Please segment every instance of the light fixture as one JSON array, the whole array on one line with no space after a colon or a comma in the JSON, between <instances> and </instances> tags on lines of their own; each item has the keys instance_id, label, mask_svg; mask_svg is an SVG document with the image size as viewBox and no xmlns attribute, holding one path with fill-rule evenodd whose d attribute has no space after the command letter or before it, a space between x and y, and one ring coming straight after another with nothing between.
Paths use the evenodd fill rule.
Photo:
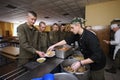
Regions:
<instances>
[{"instance_id":1,"label":"light fixture","mask_svg":"<svg viewBox=\"0 0 120 80\"><path fill-rule=\"evenodd\" d=\"M5 7L12 9L18 8L17 7L10 4L6 5Z\"/></svg>"}]
</instances>

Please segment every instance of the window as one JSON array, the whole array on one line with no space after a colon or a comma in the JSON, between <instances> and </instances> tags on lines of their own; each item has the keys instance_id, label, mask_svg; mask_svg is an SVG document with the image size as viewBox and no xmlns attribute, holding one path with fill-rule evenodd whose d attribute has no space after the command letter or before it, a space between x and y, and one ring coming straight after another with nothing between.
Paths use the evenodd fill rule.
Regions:
<instances>
[{"instance_id":1,"label":"window","mask_svg":"<svg viewBox=\"0 0 120 80\"><path fill-rule=\"evenodd\" d=\"M14 27L13 32L13 36L17 36L17 27L21 24L15 23L14 22L13 29Z\"/></svg>"}]
</instances>

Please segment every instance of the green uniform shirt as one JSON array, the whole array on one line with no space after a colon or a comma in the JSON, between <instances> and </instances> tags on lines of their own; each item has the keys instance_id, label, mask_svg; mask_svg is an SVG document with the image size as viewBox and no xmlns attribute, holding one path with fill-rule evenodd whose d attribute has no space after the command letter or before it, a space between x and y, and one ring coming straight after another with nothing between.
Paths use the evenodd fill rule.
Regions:
<instances>
[{"instance_id":1,"label":"green uniform shirt","mask_svg":"<svg viewBox=\"0 0 120 80\"><path fill-rule=\"evenodd\" d=\"M31 28L28 28L30 27L26 24L28 23L23 23L25 24L22 24L17 28L19 40L20 42L20 53L19 58L33 58L34 56L34 52L35 54L36 49L38 49L38 33L39 33L37 29L33 26L32 30Z\"/></svg>"},{"instance_id":2,"label":"green uniform shirt","mask_svg":"<svg viewBox=\"0 0 120 80\"><path fill-rule=\"evenodd\" d=\"M58 42L59 40L59 32L57 31L52 31L50 32L49 32L50 44L51 45L52 45Z\"/></svg>"},{"instance_id":3,"label":"green uniform shirt","mask_svg":"<svg viewBox=\"0 0 120 80\"><path fill-rule=\"evenodd\" d=\"M60 31L59 34L59 41L64 40L66 36L66 32L64 31Z\"/></svg>"},{"instance_id":4,"label":"green uniform shirt","mask_svg":"<svg viewBox=\"0 0 120 80\"><path fill-rule=\"evenodd\" d=\"M47 33L43 32L39 32L39 50L45 52L46 52L49 45L49 39Z\"/></svg>"}]
</instances>

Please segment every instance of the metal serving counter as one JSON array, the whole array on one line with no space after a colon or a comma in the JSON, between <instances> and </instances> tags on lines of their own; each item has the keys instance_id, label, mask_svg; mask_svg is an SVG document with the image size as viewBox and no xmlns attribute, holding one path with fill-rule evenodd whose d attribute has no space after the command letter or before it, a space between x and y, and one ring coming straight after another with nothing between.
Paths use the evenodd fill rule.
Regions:
<instances>
[{"instance_id":1,"label":"metal serving counter","mask_svg":"<svg viewBox=\"0 0 120 80\"><path fill-rule=\"evenodd\" d=\"M49 58L43 63L39 63L39 64L35 69L29 70L24 70L24 73L20 74L13 78L11 79L14 80L32 80L30 79L40 77L47 73L49 73L55 69L61 62L62 64L63 59L58 59L60 58L52 57L54 58ZM3 80L12 80L10 79L4 79L6 78L2 79ZM12 75L14 75L13 73ZM33 64L33 66L34 66L34 65ZM4 75L3 74L3 76L4 76ZM10 76L9 75L9 77L10 77ZM1 79L0 78L0 80L1 80Z\"/></svg>"}]
</instances>

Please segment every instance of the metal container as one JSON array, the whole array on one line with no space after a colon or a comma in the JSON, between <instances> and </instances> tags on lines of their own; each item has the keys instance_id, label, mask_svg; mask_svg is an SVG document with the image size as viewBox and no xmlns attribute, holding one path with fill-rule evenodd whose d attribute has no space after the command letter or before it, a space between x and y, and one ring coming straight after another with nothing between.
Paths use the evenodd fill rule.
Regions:
<instances>
[{"instance_id":1,"label":"metal container","mask_svg":"<svg viewBox=\"0 0 120 80\"><path fill-rule=\"evenodd\" d=\"M72 55L68 57L68 59L72 59L79 60L79 61L84 59L84 58L83 54L79 51L74 51L74 55L73 53Z\"/></svg>"},{"instance_id":2,"label":"metal container","mask_svg":"<svg viewBox=\"0 0 120 80\"><path fill-rule=\"evenodd\" d=\"M78 80L77 77L72 74L68 73L56 73L54 74L55 76L55 80Z\"/></svg>"},{"instance_id":3,"label":"metal container","mask_svg":"<svg viewBox=\"0 0 120 80\"><path fill-rule=\"evenodd\" d=\"M63 72L65 72L73 74L80 80L89 80L89 71L90 69L88 65L85 66L87 70L83 72L70 72L65 70L64 67L69 66L70 66L76 61L78 60L72 59L67 59L63 61L60 65L61 65L61 70L62 68Z\"/></svg>"},{"instance_id":4,"label":"metal container","mask_svg":"<svg viewBox=\"0 0 120 80\"><path fill-rule=\"evenodd\" d=\"M59 46L55 48L55 51L56 57L64 59L71 55L72 53L73 55L73 51L71 46L65 45L63 46Z\"/></svg>"}]
</instances>

